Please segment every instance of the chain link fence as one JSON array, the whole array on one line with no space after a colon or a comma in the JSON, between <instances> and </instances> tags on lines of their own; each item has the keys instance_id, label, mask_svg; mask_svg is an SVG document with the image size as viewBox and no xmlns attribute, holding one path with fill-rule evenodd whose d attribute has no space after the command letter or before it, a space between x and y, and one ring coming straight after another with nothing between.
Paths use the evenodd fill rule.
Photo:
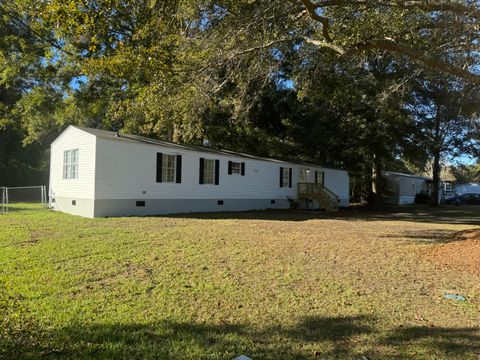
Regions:
<instances>
[{"instance_id":1,"label":"chain link fence","mask_svg":"<svg viewBox=\"0 0 480 360\"><path fill-rule=\"evenodd\" d=\"M44 208L48 205L46 186L42 185L40 186L11 187L4 187L0 188L1 196L1 201L0 212L7 213L11 210L20 209L24 203L27 209Z\"/></svg>"}]
</instances>

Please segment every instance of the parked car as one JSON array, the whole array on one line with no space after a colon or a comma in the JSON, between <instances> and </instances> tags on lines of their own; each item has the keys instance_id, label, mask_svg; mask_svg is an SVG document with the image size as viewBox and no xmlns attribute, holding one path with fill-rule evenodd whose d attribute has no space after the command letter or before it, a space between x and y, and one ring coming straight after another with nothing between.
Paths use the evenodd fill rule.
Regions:
<instances>
[{"instance_id":1,"label":"parked car","mask_svg":"<svg viewBox=\"0 0 480 360\"><path fill-rule=\"evenodd\" d=\"M457 203L457 197L459 196L455 195L454 196L450 196L445 198L445 204L450 205L456 205Z\"/></svg>"},{"instance_id":2,"label":"parked car","mask_svg":"<svg viewBox=\"0 0 480 360\"><path fill-rule=\"evenodd\" d=\"M480 205L480 194L476 193L466 193L468 194L464 194L456 196L455 201L455 205L459 206L460 205Z\"/></svg>"}]
</instances>

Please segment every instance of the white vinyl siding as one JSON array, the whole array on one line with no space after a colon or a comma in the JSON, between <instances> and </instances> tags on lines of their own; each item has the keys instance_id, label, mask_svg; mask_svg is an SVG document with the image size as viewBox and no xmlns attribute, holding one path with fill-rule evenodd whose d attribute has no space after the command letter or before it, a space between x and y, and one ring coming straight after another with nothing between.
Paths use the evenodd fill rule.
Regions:
<instances>
[{"instance_id":1,"label":"white vinyl siding","mask_svg":"<svg viewBox=\"0 0 480 360\"><path fill-rule=\"evenodd\" d=\"M204 159L204 167L203 172L204 170L203 179L203 183L206 184L214 184L215 182L215 160L209 159Z\"/></svg>"},{"instance_id":2,"label":"white vinyl siding","mask_svg":"<svg viewBox=\"0 0 480 360\"><path fill-rule=\"evenodd\" d=\"M93 135L74 127L70 126L52 143L50 155L50 169L49 196L53 208L58 210L89 217L93 217L94 211L93 199L95 198L95 182L96 150L97 138ZM70 167L67 172L65 168L65 151L78 150L78 152L72 156L72 152L68 155L70 158L68 164L77 164L72 171ZM75 176L75 180L63 178L67 174ZM76 203L75 207L72 202Z\"/></svg>"},{"instance_id":3,"label":"white vinyl siding","mask_svg":"<svg viewBox=\"0 0 480 360\"><path fill-rule=\"evenodd\" d=\"M63 163L63 179L78 179L78 169L79 153L79 149L72 149L70 150L65 150L64 152Z\"/></svg>"},{"instance_id":4,"label":"white vinyl siding","mask_svg":"<svg viewBox=\"0 0 480 360\"><path fill-rule=\"evenodd\" d=\"M202 199L283 199L296 197L299 174L299 170L302 166L274 160L250 159L238 156L219 154L214 157L220 161L219 174L220 184L216 186L203 186L199 181L199 159L204 158L208 153L187 149L173 149L167 146L142 143L125 140L121 138L117 140L97 137L97 158L95 198L102 199ZM182 184L169 183L159 186L155 181L156 167L148 165L156 162L157 153L178 152L182 157ZM337 194L344 200L343 204L348 204L349 184L348 175L346 171L311 166L310 181L314 181L314 171L325 171L325 185ZM245 161L245 176L228 176L228 161L241 163ZM279 167L285 167L285 187L279 187ZM289 168L293 168L292 179L292 188L288 185L289 173ZM213 158L210 166L211 172L210 181L214 175L215 162ZM83 177L84 156L82 151L81 172Z\"/></svg>"},{"instance_id":5,"label":"white vinyl siding","mask_svg":"<svg viewBox=\"0 0 480 360\"><path fill-rule=\"evenodd\" d=\"M288 208L287 198L295 199L297 195L297 184L300 178L300 169L306 166L278 160L271 160L226 154L217 154L174 146L144 143L120 137L111 137L96 136L74 126L68 128L56 139L51 148L50 195L56 197L59 210L92 217L94 213L94 200L124 200L134 208L137 201L145 201L147 209L152 200L180 200L211 200L217 207L217 201L225 201L225 208L231 204L230 200L259 199L258 209L265 208L265 204L275 204L271 200L277 200L277 206L284 202ZM321 172L325 171L325 186L340 196L342 206L348 205L349 189L349 179L347 171L312 166L310 168L309 181L314 181L315 170L319 172L318 178L321 182ZM180 154L182 163L181 183L168 182L160 186L156 181L158 167L151 165L156 163L160 152L162 156L162 171L164 162L163 154L175 154L174 166L177 167L178 158ZM63 179L64 150L79 149L78 179L74 181ZM206 167L210 167L210 183L214 185L216 175L221 179L218 186L203 186L199 181L199 161L206 156L216 159L205 159ZM246 176L228 176L229 166L224 166L230 162L238 162ZM284 187L279 187L279 171L282 166L282 170ZM290 169L292 169L292 187L289 187ZM76 201L76 206L71 206L72 200ZM218 169L215 160L220 161ZM95 205L101 207L101 202Z\"/></svg>"},{"instance_id":6,"label":"white vinyl siding","mask_svg":"<svg viewBox=\"0 0 480 360\"><path fill-rule=\"evenodd\" d=\"M162 182L168 182L172 183L175 182L176 160L176 156L174 155L167 154L163 154L162 165Z\"/></svg>"}]
</instances>

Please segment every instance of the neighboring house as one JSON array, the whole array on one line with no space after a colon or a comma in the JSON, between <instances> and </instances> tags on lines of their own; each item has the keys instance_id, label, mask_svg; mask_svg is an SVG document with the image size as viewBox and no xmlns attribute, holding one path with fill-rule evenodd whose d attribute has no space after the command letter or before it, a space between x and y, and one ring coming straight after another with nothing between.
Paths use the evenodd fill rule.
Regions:
<instances>
[{"instance_id":1,"label":"neighboring house","mask_svg":"<svg viewBox=\"0 0 480 360\"><path fill-rule=\"evenodd\" d=\"M431 185L432 179L428 177L412 175L387 171L383 171L382 174L384 181L382 192L382 198L385 203L398 205L405 204L413 204L415 201L415 195L419 193L426 193L431 194Z\"/></svg>"},{"instance_id":2,"label":"neighboring house","mask_svg":"<svg viewBox=\"0 0 480 360\"><path fill-rule=\"evenodd\" d=\"M299 200L298 189L304 189L301 183L314 184L315 189L320 188L323 195L327 193L335 198L341 206L349 206L349 177L347 171L327 168L307 163L290 162L204 147L179 144L107 131L70 126L51 144L50 183L50 205L54 209L73 214L90 217L167 214L197 212L238 211L273 208L280 209L289 208L291 200ZM324 199L320 197L305 202L311 206Z\"/></svg>"}]
</instances>

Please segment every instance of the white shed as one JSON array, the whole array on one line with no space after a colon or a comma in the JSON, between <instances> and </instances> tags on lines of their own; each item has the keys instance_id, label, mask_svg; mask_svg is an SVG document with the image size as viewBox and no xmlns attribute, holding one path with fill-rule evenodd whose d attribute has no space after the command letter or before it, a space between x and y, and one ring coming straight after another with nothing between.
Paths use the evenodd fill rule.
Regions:
<instances>
[{"instance_id":1,"label":"white shed","mask_svg":"<svg viewBox=\"0 0 480 360\"><path fill-rule=\"evenodd\" d=\"M298 183L318 183L330 193L336 194L340 206L349 206L349 177L347 171L322 167L317 165L297 162L290 162L205 147L185 145L114 132L70 126L51 144L50 183L49 193L51 208L61 211L88 217L167 214L196 212L241 211L272 208L280 209L290 207L290 200L298 200Z\"/></svg>"},{"instance_id":2,"label":"white shed","mask_svg":"<svg viewBox=\"0 0 480 360\"><path fill-rule=\"evenodd\" d=\"M388 171L383 171L382 176L385 181L382 191L382 197L385 203L398 205L407 204L413 204L415 201L415 195L419 193L430 193L430 186L432 179L428 177L407 174Z\"/></svg>"}]
</instances>

